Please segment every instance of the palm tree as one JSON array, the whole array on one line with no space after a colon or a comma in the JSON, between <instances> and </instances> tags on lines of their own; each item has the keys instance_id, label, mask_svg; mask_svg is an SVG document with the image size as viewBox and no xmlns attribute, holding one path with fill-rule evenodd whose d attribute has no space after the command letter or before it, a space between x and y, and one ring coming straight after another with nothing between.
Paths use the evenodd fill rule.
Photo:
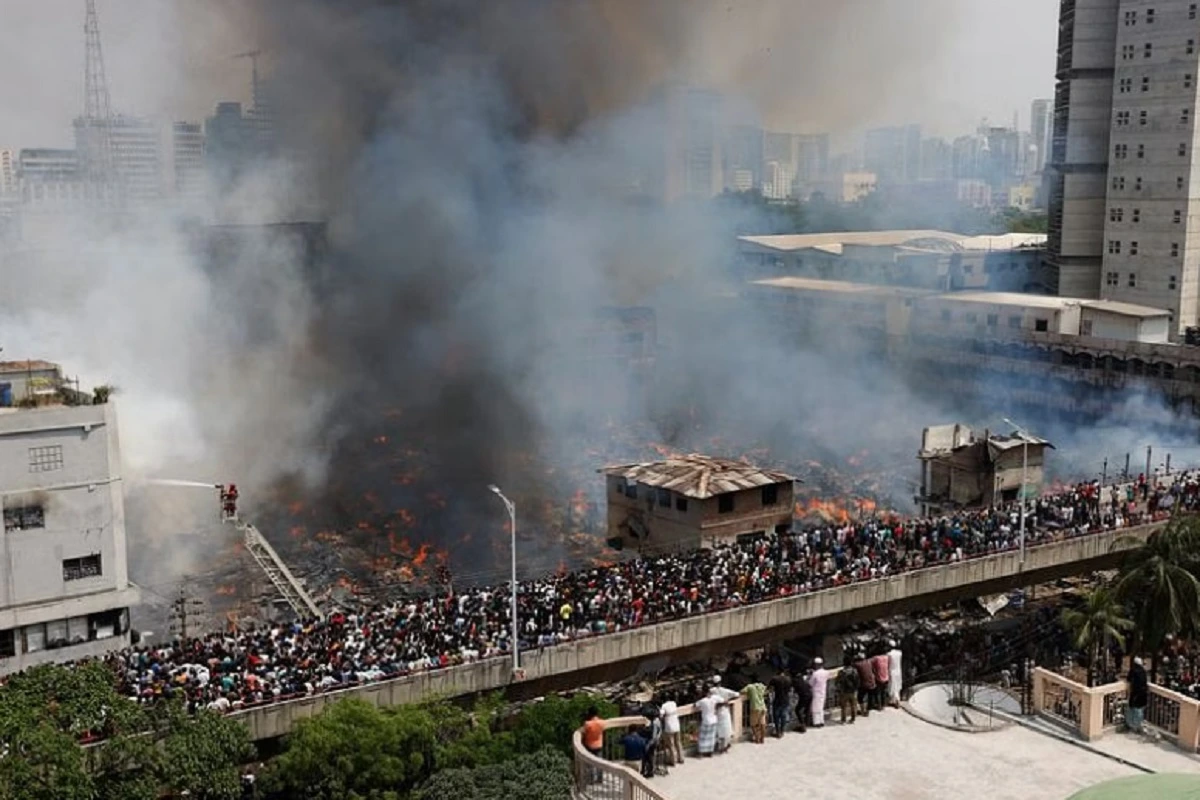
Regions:
<instances>
[{"instance_id":1,"label":"palm tree","mask_svg":"<svg viewBox=\"0 0 1200 800\"><path fill-rule=\"evenodd\" d=\"M1200 516L1177 516L1163 529L1154 533L1143 545L1129 552L1116 585L1116 598L1129 607L1136 625L1135 650L1148 650L1152 657L1151 674L1156 677L1159 651L1168 633L1193 638L1200 629L1200 581L1195 577L1200 566Z\"/></svg>"},{"instance_id":2,"label":"palm tree","mask_svg":"<svg viewBox=\"0 0 1200 800\"><path fill-rule=\"evenodd\" d=\"M1124 610L1112 589L1104 586L1096 588L1086 595L1083 607L1076 609L1064 609L1062 613L1062 623L1071 634L1075 647L1089 654L1088 685L1094 686L1097 671L1107 675L1109 643L1115 642L1124 649L1125 642L1124 632L1134 628L1134 622L1125 616Z\"/></svg>"}]
</instances>

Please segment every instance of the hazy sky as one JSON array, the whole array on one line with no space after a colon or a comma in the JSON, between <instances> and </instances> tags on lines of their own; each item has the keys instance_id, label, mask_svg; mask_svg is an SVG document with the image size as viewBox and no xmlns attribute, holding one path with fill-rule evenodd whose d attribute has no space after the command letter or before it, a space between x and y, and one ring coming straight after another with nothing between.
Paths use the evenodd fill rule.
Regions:
<instances>
[{"instance_id":1,"label":"hazy sky","mask_svg":"<svg viewBox=\"0 0 1200 800\"><path fill-rule=\"evenodd\" d=\"M1031 98L1052 96L1058 0L864 0L865 5L902 2L918 23L902 44L862 40L855 24L842 25L828 45L839 52L818 75L789 75L787 56L778 46L761 48L761 64L739 60L738 75L757 70L770 77L769 97L758 87L764 121L773 127L799 130L835 127L848 134L872 125L920 122L930 131L948 136L966 132L983 117L1007 124L1016 110L1026 128ZM201 120L220 99L249 99L249 63L231 57L254 46L254 37L237 18L237 5L255 0L98 0L110 89L115 111ZM84 45L82 28L84 0L0 0L0 136L0 147L71 146L70 121L82 108ZM728 23L700 50L720 58L722 30L735 29L749 37L773 22L757 10L754 1L730 0ZM842 81L873 80L877 73L881 84L891 81L884 101L873 97L869 108L855 107L854 97L836 92ZM789 79L798 82L822 81L839 100L837 110L814 108L811 92L796 92L805 99L790 103Z\"/></svg>"}]
</instances>

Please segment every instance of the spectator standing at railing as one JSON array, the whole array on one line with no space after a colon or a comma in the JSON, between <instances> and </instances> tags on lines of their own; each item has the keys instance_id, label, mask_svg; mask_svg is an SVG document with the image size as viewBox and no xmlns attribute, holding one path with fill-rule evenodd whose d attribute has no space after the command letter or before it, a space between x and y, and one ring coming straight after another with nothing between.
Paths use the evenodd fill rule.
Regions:
<instances>
[{"instance_id":1,"label":"spectator standing at railing","mask_svg":"<svg viewBox=\"0 0 1200 800\"><path fill-rule=\"evenodd\" d=\"M799 732L805 733L811 721L811 708L813 697L813 691L809 681L812 672L811 668L807 674L797 673L793 676L792 682L795 696L795 715Z\"/></svg>"},{"instance_id":2,"label":"spectator standing at railing","mask_svg":"<svg viewBox=\"0 0 1200 800\"><path fill-rule=\"evenodd\" d=\"M903 655L895 640L888 641L889 649L887 653L889 676L888 687L889 695L888 700L893 707L899 708L903 683L903 668L902 663Z\"/></svg>"},{"instance_id":3,"label":"spectator standing at railing","mask_svg":"<svg viewBox=\"0 0 1200 800\"><path fill-rule=\"evenodd\" d=\"M1127 677L1128 687L1128 705L1126 717L1126 725L1132 732L1141 732L1144 719L1145 709L1148 704L1148 681L1146 673L1141 657L1134 657Z\"/></svg>"},{"instance_id":4,"label":"spectator standing at railing","mask_svg":"<svg viewBox=\"0 0 1200 800\"><path fill-rule=\"evenodd\" d=\"M660 707L663 723L667 762L670 767L684 762L684 755L681 740L681 728L677 702L672 695Z\"/></svg>"},{"instance_id":5,"label":"spectator standing at railing","mask_svg":"<svg viewBox=\"0 0 1200 800\"><path fill-rule=\"evenodd\" d=\"M698 733L697 746L699 755L704 758L711 757L716 747L717 739L717 717L718 695L716 686L712 686L707 694L695 703L696 708L700 714L700 725Z\"/></svg>"},{"instance_id":6,"label":"spectator standing at railing","mask_svg":"<svg viewBox=\"0 0 1200 800\"><path fill-rule=\"evenodd\" d=\"M767 706L766 701L767 687L760 682L754 682L747 685L742 689L748 700L750 717L749 721L752 742L758 744L764 743L767 724L766 719Z\"/></svg>"},{"instance_id":7,"label":"spectator standing at railing","mask_svg":"<svg viewBox=\"0 0 1200 800\"><path fill-rule=\"evenodd\" d=\"M825 726L825 705L827 697L828 683L832 672L823 668L823 660L819 657L814 659L812 672L809 677L809 684L812 696L810 708L813 728L820 728Z\"/></svg>"},{"instance_id":8,"label":"spectator standing at railing","mask_svg":"<svg viewBox=\"0 0 1200 800\"><path fill-rule=\"evenodd\" d=\"M715 676L712 692L718 697L717 718L717 735L716 752L725 753L733 743L732 703L740 698L740 692L720 686L721 676Z\"/></svg>"},{"instance_id":9,"label":"spectator standing at railing","mask_svg":"<svg viewBox=\"0 0 1200 800\"><path fill-rule=\"evenodd\" d=\"M786 730L787 726L789 706L791 701L792 681L789 675L781 669L771 680L770 684L772 696L771 713L775 738L781 738Z\"/></svg>"},{"instance_id":10,"label":"spectator standing at railing","mask_svg":"<svg viewBox=\"0 0 1200 800\"><path fill-rule=\"evenodd\" d=\"M858 672L859 683L857 696L858 698L859 710L863 716L867 717L874 704L876 686L874 669L870 659L864 653L859 654L853 665Z\"/></svg>"},{"instance_id":11,"label":"spectator standing at railing","mask_svg":"<svg viewBox=\"0 0 1200 800\"><path fill-rule=\"evenodd\" d=\"M870 659L872 666L876 685L875 692L875 707L881 711L889 702L889 682L890 676L889 659L885 649L876 646L877 652Z\"/></svg>"},{"instance_id":12,"label":"spectator standing at railing","mask_svg":"<svg viewBox=\"0 0 1200 800\"><path fill-rule=\"evenodd\" d=\"M853 723L857 716L857 695L860 684L859 672L848 656L837 676L837 688L842 724Z\"/></svg>"}]
</instances>

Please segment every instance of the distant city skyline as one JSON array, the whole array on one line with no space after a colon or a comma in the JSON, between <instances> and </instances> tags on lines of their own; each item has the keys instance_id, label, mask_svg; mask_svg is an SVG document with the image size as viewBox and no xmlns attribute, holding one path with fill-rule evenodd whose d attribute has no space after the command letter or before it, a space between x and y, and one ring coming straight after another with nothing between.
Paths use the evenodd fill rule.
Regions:
<instances>
[{"instance_id":1,"label":"distant city skyline","mask_svg":"<svg viewBox=\"0 0 1200 800\"><path fill-rule=\"evenodd\" d=\"M746 101L758 106L764 128L801 133L831 133L838 151L873 127L920 124L927 135L953 137L973 130L984 117L996 125L1007 125L1017 111L1026 130L1031 100L1052 95L1058 4L1047 0L1012 0L1003 4L972 4L969 10L952 0L923 0L911 8L929 28L927 48L900 41L859 69L872 71L883 56L903 60L908 75L882 95L857 104L837 90L854 82L875 82L873 74L847 75L838 55L818 60L827 65L814 79L789 73L790 55L768 45L733 65L723 62L721 52L702 50L689 71L699 84L743 94ZM201 6L178 0L99 0L106 63L115 111L170 120L202 121L220 99L250 102L249 65L232 57L256 44L252 32L238 25L239 5L231 0L213 0ZM5 9L5 25L0 27L0 71L11 78L0 83L0 148L69 147L72 142L71 120L82 109L83 0L41 0ZM748 36L763 28L771 17L762 1L729 7L730 22ZM831 46L853 48L856 39L851 18ZM699 48L716 46L703 40Z\"/></svg>"}]
</instances>

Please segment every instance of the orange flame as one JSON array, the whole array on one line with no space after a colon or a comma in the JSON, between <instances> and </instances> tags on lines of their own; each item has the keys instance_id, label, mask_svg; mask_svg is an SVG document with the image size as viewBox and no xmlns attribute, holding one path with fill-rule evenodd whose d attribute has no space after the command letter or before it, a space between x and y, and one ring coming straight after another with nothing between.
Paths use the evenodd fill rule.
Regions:
<instances>
[{"instance_id":1,"label":"orange flame","mask_svg":"<svg viewBox=\"0 0 1200 800\"><path fill-rule=\"evenodd\" d=\"M431 549L428 544L422 544L417 553L413 558L413 564L416 566L422 566L428 558Z\"/></svg>"},{"instance_id":2,"label":"orange flame","mask_svg":"<svg viewBox=\"0 0 1200 800\"><path fill-rule=\"evenodd\" d=\"M385 435L379 435L374 437L373 442L380 445L387 444L389 438Z\"/></svg>"},{"instance_id":3,"label":"orange flame","mask_svg":"<svg viewBox=\"0 0 1200 800\"><path fill-rule=\"evenodd\" d=\"M219 596L223 596L227 597L236 595L237 591L235 586L229 585L218 586L215 593Z\"/></svg>"},{"instance_id":4,"label":"orange flame","mask_svg":"<svg viewBox=\"0 0 1200 800\"><path fill-rule=\"evenodd\" d=\"M806 517L815 515L840 524L848 523L853 517L846 508L835 501L826 501L811 497L807 502L797 501L795 511L798 517Z\"/></svg>"}]
</instances>

